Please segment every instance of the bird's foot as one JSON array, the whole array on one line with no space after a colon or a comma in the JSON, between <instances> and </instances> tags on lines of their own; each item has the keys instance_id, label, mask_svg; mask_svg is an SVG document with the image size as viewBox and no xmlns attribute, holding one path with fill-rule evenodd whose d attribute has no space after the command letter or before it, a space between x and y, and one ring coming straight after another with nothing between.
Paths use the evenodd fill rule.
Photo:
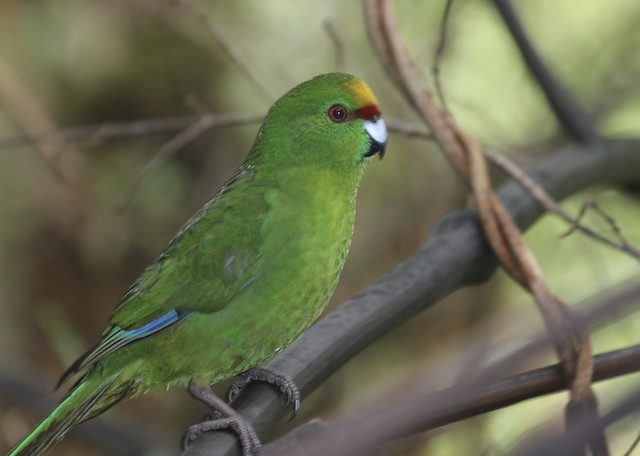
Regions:
<instances>
[{"instance_id":1,"label":"bird's foot","mask_svg":"<svg viewBox=\"0 0 640 456\"><path fill-rule=\"evenodd\" d=\"M241 417L227 417L214 420L206 421L190 426L186 431L183 440L183 449L186 450L191 443L202 433L224 429L233 429L238 435L242 449L243 456L258 456L261 443L258 436L251 425Z\"/></svg>"},{"instance_id":2,"label":"bird's foot","mask_svg":"<svg viewBox=\"0 0 640 456\"><path fill-rule=\"evenodd\" d=\"M213 414L214 418L194 425L188 428L183 439L183 449L186 449L201 433L225 429L233 429L238 435L242 449L243 456L256 456L261 446L260 440L252 425L221 399L217 397L209 387L203 387L191 380L189 384L189 392L197 399L209 405L213 410Z\"/></svg>"},{"instance_id":3,"label":"bird's foot","mask_svg":"<svg viewBox=\"0 0 640 456\"><path fill-rule=\"evenodd\" d=\"M224 418L224 415L220 412L219 411L214 409L209 413L205 414L204 419L204 421L213 421L218 420Z\"/></svg>"},{"instance_id":4,"label":"bird's foot","mask_svg":"<svg viewBox=\"0 0 640 456\"><path fill-rule=\"evenodd\" d=\"M229 388L228 395L229 402L232 402L245 387L253 381L259 381L266 382L279 388L282 393L286 395L286 405L293 404L294 409L293 416L295 416L299 410L301 397L300 391L291 377L287 374L278 370L260 367L254 367L240 374L237 380L233 382Z\"/></svg>"}]
</instances>

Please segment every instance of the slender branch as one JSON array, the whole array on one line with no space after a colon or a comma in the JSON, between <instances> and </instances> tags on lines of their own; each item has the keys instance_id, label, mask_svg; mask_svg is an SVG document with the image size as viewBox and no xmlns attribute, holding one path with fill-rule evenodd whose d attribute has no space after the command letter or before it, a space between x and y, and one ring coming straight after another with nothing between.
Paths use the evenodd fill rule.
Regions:
<instances>
[{"instance_id":1,"label":"slender branch","mask_svg":"<svg viewBox=\"0 0 640 456\"><path fill-rule=\"evenodd\" d=\"M271 89L264 81L253 69L246 58L242 54L232 39L230 39L213 15L201 5L194 1L187 0L182 2L183 7L194 17L201 22L204 26L213 36L224 51L240 70L254 85L267 102L272 103L276 98Z\"/></svg>"},{"instance_id":2,"label":"slender branch","mask_svg":"<svg viewBox=\"0 0 640 456\"><path fill-rule=\"evenodd\" d=\"M0 139L0 149L26 145L36 142L44 142L58 139L67 142L98 142L117 138L132 137L151 134L168 133L182 130L188 127L202 117L209 117L210 128L219 128L251 124L261 122L265 114L236 115L232 114L210 114L205 116L191 115L175 116L152 119L144 119L127 122L107 122L98 124L65 128L60 130L14 136Z\"/></svg>"},{"instance_id":3,"label":"slender branch","mask_svg":"<svg viewBox=\"0 0 640 456\"><path fill-rule=\"evenodd\" d=\"M205 132L212 128L217 123L217 119L212 116L204 116L199 118L192 124L169 141L163 145L139 172L132 183L128 191L125 199L120 205L119 210L122 211L128 207L136 194L142 181L145 176L174 154Z\"/></svg>"},{"instance_id":4,"label":"slender branch","mask_svg":"<svg viewBox=\"0 0 640 456\"><path fill-rule=\"evenodd\" d=\"M576 218L574 223L567 232L560 237L565 237L571 234L578 229L577 225L579 225L581 219L585 216L588 209L591 208L607 223L618 239L619 243L623 250L629 248L636 258L640 259L640 251L630 246L620 227L617 223L614 218L609 215L604 209L600 207L595 200L589 198L582 206L578 216Z\"/></svg>"},{"instance_id":5,"label":"slender branch","mask_svg":"<svg viewBox=\"0 0 640 456\"><path fill-rule=\"evenodd\" d=\"M56 123L48 112L42 101L28 85L27 81L17 74L11 66L0 56L0 102L7 111L27 134L44 129L53 131L56 127ZM86 163L83 156L74 149L70 147L60 137L52 137L48 144L36 144L36 149L45 165L60 182L72 187L82 186L86 169Z\"/></svg>"},{"instance_id":6,"label":"slender branch","mask_svg":"<svg viewBox=\"0 0 640 456\"><path fill-rule=\"evenodd\" d=\"M493 152L489 150L485 150L485 154L489 160L504 170L515 179L548 211L555 213L567 222L571 224L569 231L560 237L563 237L577 230L606 245L608 245L621 251L640 261L640 250L634 247L627 242L621 234L620 229L610 217L605 219L610 223L617 234L620 240L618 241L613 240L582 224L581 221L583 210L574 218L557 203L540 187L531 179L514 163L505 155ZM586 209L586 205L582 208Z\"/></svg>"},{"instance_id":7,"label":"slender branch","mask_svg":"<svg viewBox=\"0 0 640 456\"><path fill-rule=\"evenodd\" d=\"M636 389L635 391L627 395L619 402L606 414L601 418L585 420L576 427L561 436L556 432L547 432L548 436L535 436L510 454L521 456L556 455L573 455L581 452L584 445L585 438L602 428L605 428L640 409L640 391Z\"/></svg>"},{"instance_id":8,"label":"slender branch","mask_svg":"<svg viewBox=\"0 0 640 456\"><path fill-rule=\"evenodd\" d=\"M486 242L474 212L465 210L449 214L439 221L427 242L410 257L368 288L327 315L307 331L295 342L279 354L269 365L290 374L306 397L342 365L381 336L451 293L465 286L484 282L496 270L497 262ZM555 154L528 170L528 174L554 198L560 200L593 184L621 184L640 178L640 140L632 141L611 141L597 147L574 147ZM289 413L278 392L266 385L254 384L248 386L233 404L235 409L248 419L263 436L272 431L279 420ZM544 211L531 195L515 181L510 181L498 191L500 199L521 229L528 228ZM219 432L202 435L183 455L188 456L206 455L211 456L238 455L237 440L232 434Z\"/></svg>"},{"instance_id":9,"label":"slender branch","mask_svg":"<svg viewBox=\"0 0 640 456\"><path fill-rule=\"evenodd\" d=\"M431 69L434 80L437 95L440 102L446 111L448 111L445 95L441 85L440 72L440 65L442 57L443 56L446 42L446 36L449 22L450 14L454 0L447 0L441 21L439 38Z\"/></svg>"},{"instance_id":10,"label":"slender branch","mask_svg":"<svg viewBox=\"0 0 640 456\"><path fill-rule=\"evenodd\" d=\"M494 0L495 5L512 35L525 62L542 90L558 120L568 134L576 141L591 144L600 141L600 136L594 128L587 115L580 107L570 93L557 79L541 59L528 38L509 0Z\"/></svg>"},{"instance_id":11,"label":"slender branch","mask_svg":"<svg viewBox=\"0 0 640 456\"><path fill-rule=\"evenodd\" d=\"M625 452L624 456L632 456L632 454L637 447L638 447L638 444L640 444L640 432L638 435L627 451Z\"/></svg>"},{"instance_id":12,"label":"slender branch","mask_svg":"<svg viewBox=\"0 0 640 456\"><path fill-rule=\"evenodd\" d=\"M263 451L264 455L292 456L300 454L300 448L304 448L304 455L311 456L330 454L334 456L347 456L416 433L453 423L513 405L526 400L561 391L567 387L561 365L554 365L528 371L489 383L470 385L466 382L463 388L453 388L409 398L395 396L391 404L365 414L334 422L326 423L315 420L304 424L280 439L266 446ZM598 355L594 358L594 381L601 381L640 371L640 344L635 346Z\"/></svg>"}]
</instances>

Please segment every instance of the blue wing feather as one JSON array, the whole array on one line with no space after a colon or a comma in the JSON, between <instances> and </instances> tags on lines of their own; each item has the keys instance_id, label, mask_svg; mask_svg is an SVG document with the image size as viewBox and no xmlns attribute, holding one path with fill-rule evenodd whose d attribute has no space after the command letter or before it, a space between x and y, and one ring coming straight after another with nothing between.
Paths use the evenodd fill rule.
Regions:
<instances>
[{"instance_id":1,"label":"blue wing feather","mask_svg":"<svg viewBox=\"0 0 640 456\"><path fill-rule=\"evenodd\" d=\"M191 311L181 311L173 310L137 329L127 330L123 330L123 335L122 337L131 341L151 335L173 324L191 314Z\"/></svg>"},{"instance_id":2,"label":"blue wing feather","mask_svg":"<svg viewBox=\"0 0 640 456\"><path fill-rule=\"evenodd\" d=\"M167 328L189 316L193 312L189 311L178 311L174 309L159 317L139 328L129 329L124 329L118 326L113 326L104 334L102 339L91 349L76 361L63 375L58 383L57 388L69 377L75 373L80 371L120 348L125 346L137 340L147 337Z\"/></svg>"}]
</instances>

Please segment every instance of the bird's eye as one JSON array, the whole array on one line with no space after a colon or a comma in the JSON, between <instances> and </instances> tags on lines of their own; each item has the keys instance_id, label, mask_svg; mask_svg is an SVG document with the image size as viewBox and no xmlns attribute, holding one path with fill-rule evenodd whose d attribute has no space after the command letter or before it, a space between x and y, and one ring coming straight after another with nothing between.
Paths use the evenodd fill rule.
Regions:
<instances>
[{"instance_id":1,"label":"bird's eye","mask_svg":"<svg viewBox=\"0 0 640 456\"><path fill-rule=\"evenodd\" d=\"M347 119L348 109L341 105L333 105L328 111L328 116L332 121L337 123L345 121Z\"/></svg>"}]
</instances>

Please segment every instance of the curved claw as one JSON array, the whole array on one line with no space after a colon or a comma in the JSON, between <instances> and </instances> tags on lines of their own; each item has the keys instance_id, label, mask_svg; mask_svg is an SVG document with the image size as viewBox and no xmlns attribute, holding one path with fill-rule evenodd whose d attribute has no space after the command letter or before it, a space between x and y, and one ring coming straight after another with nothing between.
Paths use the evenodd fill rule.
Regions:
<instances>
[{"instance_id":1,"label":"curved claw","mask_svg":"<svg viewBox=\"0 0 640 456\"><path fill-rule=\"evenodd\" d=\"M186 450L193 441L202 433L231 428L237 433L241 444L243 456L258 456L261 443L259 438L251 425L238 415L234 417L226 417L214 420L206 421L190 426L185 433L183 440L183 450Z\"/></svg>"},{"instance_id":2,"label":"curved claw","mask_svg":"<svg viewBox=\"0 0 640 456\"><path fill-rule=\"evenodd\" d=\"M201 433L231 428L237 433L242 447L243 456L255 456L258 454L261 444L259 437L249 422L248 422L227 404L213 393L209 387L201 387L192 380L189 384L189 391L196 398L206 403L213 409L214 419L207 420L189 427L185 433L183 440L183 450L187 448Z\"/></svg>"},{"instance_id":3,"label":"curved claw","mask_svg":"<svg viewBox=\"0 0 640 456\"><path fill-rule=\"evenodd\" d=\"M272 369L260 367L255 367L246 371L239 375L237 380L232 383L228 391L228 396L229 402L232 402L247 385L253 381L261 381L266 382L277 387L286 397L285 405L293 404L294 408L292 419L296 416L300 409L301 395L300 391L291 377L286 373Z\"/></svg>"}]
</instances>

